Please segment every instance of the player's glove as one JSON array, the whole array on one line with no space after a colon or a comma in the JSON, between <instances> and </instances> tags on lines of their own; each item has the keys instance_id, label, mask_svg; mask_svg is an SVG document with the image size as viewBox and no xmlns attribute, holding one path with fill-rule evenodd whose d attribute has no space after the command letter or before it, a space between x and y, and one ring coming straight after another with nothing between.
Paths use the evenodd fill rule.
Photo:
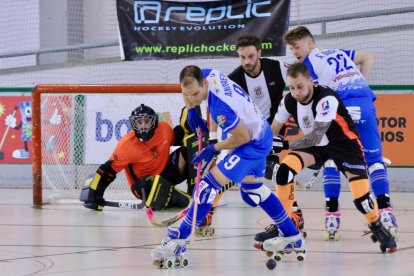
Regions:
<instances>
[{"instance_id":1,"label":"player's glove","mask_svg":"<svg viewBox=\"0 0 414 276\"><path fill-rule=\"evenodd\" d=\"M273 143L272 148L273 146L273 153L280 153L282 150L289 149L289 142L287 140L283 140L283 138L279 136L275 137L273 137Z\"/></svg>"},{"instance_id":2,"label":"player's glove","mask_svg":"<svg viewBox=\"0 0 414 276\"><path fill-rule=\"evenodd\" d=\"M198 129L199 128L206 134L208 133L208 129L207 124L202 118L197 111L196 108L189 108L188 111L187 117L187 121L192 131L195 135L197 138L198 136L197 128Z\"/></svg>"},{"instance_id":3,"label":"player's glove","mask_svg":"<svg viewBox=\"0 0 414 276\"><path fill-rule=\"evenodd\" d=\"M197 164L201 162L202 164L202 171L204 171L207 165L210 164L210 163L219 152L215 150L214 145L215 144L211 144L203 149L198 155L196 155L192 161L193 164Z\"/></svg>"}]
</instances>

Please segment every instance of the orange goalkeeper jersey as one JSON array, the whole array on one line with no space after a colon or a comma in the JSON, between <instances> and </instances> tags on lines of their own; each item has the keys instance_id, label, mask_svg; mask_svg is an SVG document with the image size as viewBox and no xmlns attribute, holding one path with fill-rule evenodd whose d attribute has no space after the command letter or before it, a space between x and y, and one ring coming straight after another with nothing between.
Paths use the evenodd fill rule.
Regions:
<instances>
[{"instance_id":1,"label":"orange goalkeeper jersey","mask_svg":"<svg viewBox=\"0 0 414 276\"><path fill-rule=\"evenodd\" d=\"M131 174L131 169L134 175L139 178L148 175L158 175L163 171L168 161L170 152L170 146L173 145L175 137L172 129L167 122L159 122L158 127L156 128L154 136L147 142L141 142L135 135L134 131L131 131L120 139L117 146L109 159L112 163L111 166L117 173L124 169L130 186L135 182Z\"/></svg>"}]
</instances>

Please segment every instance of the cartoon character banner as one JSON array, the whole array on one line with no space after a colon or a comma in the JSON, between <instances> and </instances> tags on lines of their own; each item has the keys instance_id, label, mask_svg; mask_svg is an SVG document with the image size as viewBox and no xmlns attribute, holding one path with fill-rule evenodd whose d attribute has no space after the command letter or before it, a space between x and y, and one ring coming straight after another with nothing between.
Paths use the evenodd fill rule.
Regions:
<instances>
[{"instance_id":1,"label":"cartoon character banner","mask_svg":"<svg viewBox=\"0 0 414 276\"><path fill-rule=\"evenodd\" d=\"M30 164L32 161L31 151L32 153L32 113L31 96L5 96L0 98L0 163L19 164Z\"/></svg>"}]
</instances>

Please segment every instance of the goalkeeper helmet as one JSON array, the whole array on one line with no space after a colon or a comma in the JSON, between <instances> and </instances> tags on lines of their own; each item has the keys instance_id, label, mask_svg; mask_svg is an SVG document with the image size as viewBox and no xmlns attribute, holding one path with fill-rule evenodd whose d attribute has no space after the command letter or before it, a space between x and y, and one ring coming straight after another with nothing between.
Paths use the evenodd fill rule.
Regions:
<instances>
[{"instance_id":1,"label":"goalkeeper helmet","mask_svg":"<svg viewBox=\"0 0 414 276\"><path fill-rule=\"evenodd\" d=\"M136 137L143 142L150 140L153 136L156 129L158 125L158 116L153 109L143 104L133 110L129 118L130 124L135 133Z\"/></svg>"}]
</instances>

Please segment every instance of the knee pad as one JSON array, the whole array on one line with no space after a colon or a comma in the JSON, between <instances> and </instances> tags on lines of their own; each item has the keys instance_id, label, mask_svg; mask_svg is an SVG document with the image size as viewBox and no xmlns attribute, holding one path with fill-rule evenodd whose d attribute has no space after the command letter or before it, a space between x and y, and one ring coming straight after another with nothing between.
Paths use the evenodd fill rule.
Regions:
<instances>
[{"instance_id":1,"label":"knee pad","mask_svg":"<svg viewBox=\"0 0 414 276\"><path fill-rule=\"evenodd\" d=\"M294 181L294 178L297 173L292 169L284 163L282 163L278 169L275 177L275 181L277 185L285 185Z\"/></svg>"},{"instance_id":2,"label":"knee pad","mask_svg":"<svg viewBox=\"0 0 414 276\"><path fill-rule=\"evenodd\" d=\"M266 162L265 177L266 179L271 180L273 179L274 170L275 166L279 167L279 158L277 155L271 154L266 157ZM277 171L277 168L276 169Z\"/></svg>"},{"instance_id":3,"label":"knee pad","mask_svg":"<svg viewBox=\"0 0 414 276\"><path fill-rule=\"evenodd\" d=\"M377 163L369 164L368 163L369 168L368 166L368 171L369 175L373 174L376 171L382 171L386 170L386 168L384 164L385 163L375 162Z\"/></svg>"},{"instance_id":4,"label":"knee pad","mask_svg":"<svg viewBox=\"0 0 414 276\"><path fill-rule=\"evenodd\" d=\"M354 200L354 203L356 207L361 213L366 214L375 210L375 203L371 193L368 193L363 196Z\"/></svg>"},{"instance_id":5,"label":"knee pad","mask_svg":"<svg viewBox=\"0 0 414 276\"><path fill-rule=\"evenodd\" d=\"M191 201L191 197L184 192L180 190L175 188L173 184L161 177L162 176L157 175L153 179L151 190L149 194L146 202L146 206L153 209L155 211L176 207L183 208L187 207Z\"/></svg>"},{"instance_id":6,"label":"knee pad","mask_svg":"<svg viewBox=\"0 0 414 276\"><path fill-rule=\"evenodd\" d=\"M256 207L262 202L263 202L269 197L271 193L270 189L261 183L259 184L247 184L243 183L241 184L241 188L240 190L242 199L246 202L249 206Z\"/></svg>"},{"instance_id":7,"label":"knee pad","mask_svg":"<svg viewBox=\"0 0 414 276\"><path fill-rule=\"evenodd\" d=\"M221 189L222 186L217 182L211 172L208 172L207 175L202 178L200 182L200 189L198 199L199 204L212 204L214 200L218 194Z\"/></svg>"}]
</instances>

